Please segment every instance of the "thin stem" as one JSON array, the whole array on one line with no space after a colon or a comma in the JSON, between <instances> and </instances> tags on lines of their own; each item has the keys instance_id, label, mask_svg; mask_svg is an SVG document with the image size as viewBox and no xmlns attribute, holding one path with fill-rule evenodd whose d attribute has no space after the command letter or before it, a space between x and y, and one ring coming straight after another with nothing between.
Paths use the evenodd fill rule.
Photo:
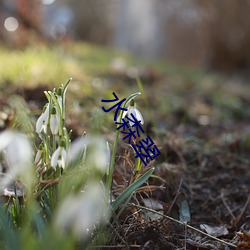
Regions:
<instances>
[{"instance_id":1,"label":"thin stem","mask_svg":"<svg viewBox=\"0 0 250 250\"><path fill-rule=\"evenodd\" d=\"M70 82L71 82L72 78L70 78L63 88L62 93L62 127L66 126L65 125L65 105L66 97L65 99L67 89Z\"/></svg>"},{"instance_id":2,"label":"thin stem","mask_svg":"<svg viewBox=\"0 0 250 250\"><path fill-rule=\"evenodd\" d=\"M116 130L116 133L114 143L114 148L113 148L111 161L108 175L107 180L107 193L108 195L111 190L111 188L113 179L113 174L114 170L115 160L117 149L118 140L119 136L119 130ZM123 106L123 108L125 108L129 102L137 96L141 94L140 92L136 92L138 93L131 94L126 100ZM120 113L120 116L118 118L118 122L120 123L122 118L123 112L124 112L123 109ZM118 125L117 126L118 128Z\"/></svg>"},{"instance_id":3,"label":"thin stem","mask_svg":"<svg viewBox=\"0 0 250 250\"><path fill-rule=\"evenodd\" d=\"M62 112L59 104L56 97L55 98L55 94L53 92L49 91L48 93L49 93L51 98L53 101L53 102L56 106L58 113L60 122L59 131L59 135L62 136L63 134L63 128L64 120L62 116Z\"/></svg>"},{"instance_id":4,"label":"thin stem","mask_svg":"<svg viewBox=\"0 0 250 250\"><path fill-rule=\"evenodd\" d=\"M53 153L55 151L56 147L56 135L52 135L52 141L53 145L52 143L53 147L52 145L53 149Z\"/></svg>"},{"instance_id":5,"label":"thin stem","mask_svg":"<svg viewBox=\"0 0 250 250\"><path fill-rule=\"evenodd\" d=\"M47 165L49 162L49 154L51 149L50 146L50 138L49 134L50 128L50 120L52 108L52 102L51 98L47 100L49 100L49 114L48 119L46 132L45 137L46 137L45 141L46 161ZM46 92L45 93L46 95Z\"/></svg>"},{"instance_id":6,"label":"thin stem","mask_svg":"<svg viewBox=\"0 0 250 250\"><path fill-rule=\"evenodd\" d=\"M135 168L136 173L140 173L139 172L141 168L141 159L138 157L136 161L136 170Z\"/></svg>"},{"instance_id":7,"label":"thin stem","mask_svg":"<svg viewBox=\"0 0 250 250\"><path fill-rule=\"evenodd\" d=\"M108 175L107 180L107 192L109 192L111 188L112 184L112 180L114 169L115 162L115 158L117 150L117 147L119 135L119 130L116 130L116 133L114 143L114 148L113 148L111 161ZM120 120L119 121L120 123Z\"/></svg>"},{"instance_id":8,"label":"thin stem","mask_svg":"<svg viewBox=\"0 0 250 250\"><path fill-rule=\"evenodd\" d=\"M133 203L128 205L132 206L149 211L153 213L157 214L166 218L179 224L183 225L183 226L198 232L212 239L220 242L234 248L237 248L237 246L233 244L220 239L206 233L198 229L187 224L187 222L182 222L172 218L172 217L165 215L152 209L139 205Z\"/></svg>"}]
</instances>

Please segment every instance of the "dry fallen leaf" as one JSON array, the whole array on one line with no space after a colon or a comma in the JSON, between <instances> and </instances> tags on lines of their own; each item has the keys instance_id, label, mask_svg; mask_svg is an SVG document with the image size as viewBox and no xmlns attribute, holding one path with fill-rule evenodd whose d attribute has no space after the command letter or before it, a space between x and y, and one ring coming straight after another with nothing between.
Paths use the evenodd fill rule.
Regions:
<instances>
[{"instance_id":1,"label":"dry fallen leaf","mask_svg":"<svg viewBox=\"0 0 250 250\"><path fill-rule=\"evenodd\" d=\"M237 232L237 235L241 238L239 239L243 240L242 242L238 243L238 247L245 248L249 248L250 250L250 232L242 231L244 232Z\"/></svg>"},{"instance_id":2,"label":"dry fallen leaf","mask_svg":"<svg viewBox=\"0 0 250 250\"><path fill-rule=\"evenodd\" d=\"M218 237L223 235L227 235L228 234L228 230L226 226L225 225L217 226L211 226L206 224L202 224L201 223L200 228L208 234L213 236Z\"/></svg>"}]
</instances>

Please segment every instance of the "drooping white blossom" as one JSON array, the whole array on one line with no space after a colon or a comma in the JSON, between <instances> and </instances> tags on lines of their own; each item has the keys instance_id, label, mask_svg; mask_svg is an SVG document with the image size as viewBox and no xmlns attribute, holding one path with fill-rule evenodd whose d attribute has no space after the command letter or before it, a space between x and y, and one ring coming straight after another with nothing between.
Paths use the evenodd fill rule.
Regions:
<instances>
[{"instance_id":1,"label":"drooping white blossom","mask_svg":"<svg viewBox=\"0 0 250 250\"><path fill-rule=\"evenodd\" d=\"M104 199L105 195L103 188L99 182L93 182L88 185L80 194L68 196L59 208L56 214L55 225L56 229L62 232L67 233L72 233L77 239L84 240L91 236L91 234L96 226L106 221L108 216L108 202Z\"/></svg>"},{"instance_id":2,"label":"drooping white blossom","mask_svg":"<svg viewBox=\"0 0 250 250\"><path fill-rule=\"evenodd\" d=\"M1 188L5 186L10 182L14 180L15 178L20 177L24 180L26 185L30 185L32 181L32 174L33 176L32 167L32 160L33 154L31 144L28 138L23 134L14 131L6 130L0 134L0 152L5 160L7 164L6 169L7 167L7 172L5 176L6 178L1 181Z\"/></svg>"},{"instance_id":3,"label":"drooping white blossom","mask_svg":"<svg viewBox=\"0 0 250 250\"><path fill-rule=\"evenodd\" d=\"M35 164L39 165L41 161L43 153L43 147L41 143L40 145L35 156Z\"/></svg>"},{"instance_id":4,"label":"drooping white blossom","mask_svg":"<svg viewBox=\"0 0 250 250\"><path fill-rule=\"evenodd\" d=\"M50 129L52 134L54 135L58 134L59 130L60 122L60 120L57 109L54 107L53 107L51 112L50 121Z\"/></svg>"},{"instance_id":5,"label":"drooping white blossom","mask_svg":"<svg viewBox=\"0 0 250 250\"><path fill-rule=\"evenodd\" d=\"M59 95L57 96L57 100L59 104L61 110L62 112L62 97L63 96Z\"/></svg>"},{"instance_id":6,"label":"drooping white blossom","mask_svg":"<svg viewBox=\"0 0 250 250\"><path fill-rule=\"evenodd\" d=\"M38 119L36 123L36 132L39 133L43 132L45 133L47 132L47 128L49 117L49 104L47 104L47 107L46 105L45 109L42 113Z\"/></svg>"},{"instance_id":7,"label":"drooping white blossom","mask_svg":"<svg viewBox=\"0 0 250 250\"><path fill-rule=\"evenodd\" d=\"M129 122L130 126L134 125L133 124L133 120L134 120L131 114L135 117L137 121L141 121L141 124L144 124L144 120L142 114L140 112L135 106L134 100L133 99L130 103L130 107L129 105L128 110L123 112L123 114L122 118L125 118L123 117L128 116L128 118L132 120L132 121L130 121Z\"/></svg>"},{"instance_id":8,"label":"drooping white blossom","mask_svg":"<svg viewBox=\"0 0 250 250\"><path fill-rule=\"evenodd\" d=\"M63 169L65 168L67 159L67 153L63 145L59 145L57 149L56 149L52 155L51 160L51 166L54 168L58 167L57 166Z\"/></svg>"},{"instance_id":9,"label":"drooping white blossom","mask_svg":"<svg viewBox=\"0 0 250 250\"><path fill-rule=\"evenodd\" d=\"M103 173L107 172L110 162L110 155L111 155L109 147L108 148L107 143L102 137L98 136L91 136L87 135L82 138L77 139L77 140L72 143L69 149L68 157L69 163L71 163L81 155L84 157L83 161L87 160L88 162L87 166L88 165L94 166L97 170ZM84 151L85 153L87 148L88 150L88 155L84 154Z\"/></svg>"}]
</instances>

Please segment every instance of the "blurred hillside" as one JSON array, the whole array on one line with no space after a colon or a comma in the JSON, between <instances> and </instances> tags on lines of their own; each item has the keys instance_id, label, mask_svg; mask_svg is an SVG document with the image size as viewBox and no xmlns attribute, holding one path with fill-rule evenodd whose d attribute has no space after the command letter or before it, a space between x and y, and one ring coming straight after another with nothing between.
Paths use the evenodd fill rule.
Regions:
<instances>
[{"instance_id":1,"label":"blurred hillside","mask_svg":"<svg viewBox=\"0 0 250 250\"><path fill-rule=\"evenodd\" d=\"M169 0L132 0L122 1L108 0L104 1L98 0L94 1L90 0L35 0L0 0L0 19L1 23L0 34L0 40L17 47L32 42L41 42L41 38L48 42L72 39L83 40L129 51L136 55L146 58L161 58L180 63L199 66L222 71L248 70L250 63L250 29L249 22L250 0L222 0L218 1L190 0L181 1Z\"/></svg>"}]
</instances>

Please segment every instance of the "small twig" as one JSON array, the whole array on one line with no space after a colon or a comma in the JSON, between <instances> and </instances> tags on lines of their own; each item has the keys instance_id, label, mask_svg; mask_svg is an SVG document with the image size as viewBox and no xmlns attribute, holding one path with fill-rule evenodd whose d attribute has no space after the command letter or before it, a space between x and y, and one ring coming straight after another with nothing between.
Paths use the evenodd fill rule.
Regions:
<instances>
[{"instance_id":1,"label":"small twig","mask_svg":"<svg viewBox=\"0 0 250 250\"><path fill-rule=\"evenodd\" d=\"M184 247L185 250L187 249L187 222L184 222L185 230L185 234Z\"/></svg>"},{"instance_id":2,"label":"small twig","mask_svg":"<svg viewBox=\"0 0 250 250\"><path fill-rule=\"evenodd\" d=\"M165 188L160 186L150 185L146 185L148 186L139 187L135 192L135 193L146 192L151 192L155 190L165 190Z\"/></svg>"},{"instance_id":3,"label":"small twig","mask_svg":"<svg viewBox=\"0 0 250 250\"><path fill-rule=\"evenodd\" d=\"M97 245L95 246L91 246L88 248L92 249L107 248L115 248L113 249L119 248L123 248L128 247L127 245L119 245L111 246L101 245ZM130 246L129 247L134 248L140 248L143 246L139 245L128 245Z\"/></svg>"},{"instance_id":4,"label":"small twig","mask_svg":"<svg viewBox=\"0 0 250 250\"><path fill-rule=\"evenodd\" d=\"M42 189L33 196L36 198L38 198L42 193L43 192L47 189L53 186L53 184L58 183L57 179L59 178L55 179L54 181L52 180L43 187L43 189Z\"/></svg>"},{"instance_id":5,"label":"small twig","mask_svg":"<svg viewBox=\"0 0 250 250\"><path fill-rule=\"evenodd\" d=\"M212 239L220 242L234 248L237 248L237 246L233 244L220 239L210 235L200 230L189 225L185 222L182 222L172 218L173 217L168 216L154 210L140 205L132 204L131 203L128 205L133 206L142 209L144 209L153 213L157 214L177 223L187 227L188 228L206 236Z\"/></svg>"},{"instance_id":6,"label":"small twig","mask_svg":"<svg viewBox=\"0 0 250 250\"><path fill-rule=\"evenodd\" d=\"M174 198L167 212L168 215L172 209L172 208L175 203L180 192L180 191L182 184L182 179L181 179L179 184L178 189Z\"/></svg>"},{"instance_id":7,"label":"small twig","mask_svg":"<svg viewBox=\"0 0 250 250\"><path fill-rule=\"evenodd\" d=\"M239 223L247 209L249 205L250 201L250 194L248 194L248 197L244 207L243 208L241 212L237 217L238 218L235 218L233 222L234 222L234 224L236 227L238 223Z\"/></svg>"},{"instance_id":8,"label":"small twig","mask_svg":"<svg viewBox=\"0 0 250 250\"><path fill-rule=\"evenodd\" d=\"M59 183L60 182L60 178L58 178L54 179L50 180L52 179L42 180L39 182L42 184L56 183Z\"/></svg>"},{"instance_id":9,"label":"small twig","mask_svg":"<svg viewBox=\"0 0 250 250\"><path fill-rule=\"evenodd\" d=\"M222 191L220 196L223 203L226 208L233 219L234 222L236 219L236 218L233 213L229 206L228 206L224 196L224 192Z\"/></svg>"}]
</instances>

